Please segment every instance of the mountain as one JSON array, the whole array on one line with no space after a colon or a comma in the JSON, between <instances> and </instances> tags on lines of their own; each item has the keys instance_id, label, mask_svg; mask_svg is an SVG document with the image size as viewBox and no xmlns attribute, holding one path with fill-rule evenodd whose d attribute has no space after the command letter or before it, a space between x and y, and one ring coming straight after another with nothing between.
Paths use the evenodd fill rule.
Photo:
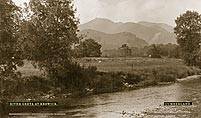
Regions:
<instances>
[{"instance_id":1,"label":"mountain","mask_svg":"<svg viewBox=\"0 0 201 118\"><path fill-rule=\"evenodd\" d=\"M174 31L174 27L163 23L154 23L142 21L137 23L139 23L139 24L149 27L157 27L163 29L161 30L165 30L171 33L175 32Z\"/></svg>"},{"instance_id":2,"label":"mountain","mask_svg":"<svg viewBox=\"0 0 201 118\"><path fill-rule=\"evenodd\" d=\"M83 24L79 26L79 28L81 31L87 29L97 30L98 31L113 34L111 33L116 33L116 31L115 31L119 24L120 23L115 23L107 19L97 18L93 20L88 22L88 23Z\"/></svg>"},{"instance_id":3,"label":"mountain","mask_svg":"<svg viewBox=\"0 0 201 118\"><path fill-rule=\"evenodd\" d=\"M79 28L81 31L86 29L90 29L106 33L110 34L114 34L124 32L128 32L133 34L142 39L143 39L150 44L157 44L161 43L165 44L170 43L176 43L176 39L174 33L172 33L173 29L171 26L164 24L160 23L156 23L142 22L136 23L130 22L124 23L118 22L120 23L116 23L110 20L101 18L97 18L87 23L80 25Z\"/></svg>"},{"instance_id":4,"label":"mountain","mask_svg":"<svg viewBox=\"0 0 201 118\"><path fill-rule=\"evenodd\" d=\"M83 30L79 33L82 35L87 37L84 38L91 38L98 42L102 45L102 50L105 50L116 49L122 46L122 44L128 44L129 47L140 47L140 48L148 45L148 43L142 39L138 38L137 36L133 34L128 32L124 32L112 34L108 34L103 32L98 31L89 29L85 30Z\"/></svg>"}]
</instances>

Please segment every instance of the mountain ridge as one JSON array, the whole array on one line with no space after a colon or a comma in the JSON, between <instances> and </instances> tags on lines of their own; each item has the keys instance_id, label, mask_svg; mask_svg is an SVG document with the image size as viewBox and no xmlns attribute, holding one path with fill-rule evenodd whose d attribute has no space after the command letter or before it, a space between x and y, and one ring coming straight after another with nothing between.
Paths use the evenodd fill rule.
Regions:
<instances>
[{"instance_id":1,"label":"mountain ridge","mask_svg":"<svg viewBox=\"0 0 201 118\"><path fill-rule=\"evenodd\" d=\"M148 45L148 43L144 40L139 38L135 35L131 33L127 32L122 32L113 34L109 34L102 32L90 29L85 29L80 32L80 35L84 35L85 37L83 38L91 38L98 42L102 45L102 50L105 50L116 49L120 47L124 44L126 44L130 47L134 47L143 48L143 47Z\"/></svg>"},{"instance_id":2,"label":"mountain ridge","mask_svg":"<svg viewBox=\"0 0 201 118\"><path fill-rule=\"evenodd\" d=\"M114 22L108 19L102 18L97 18L79 26L80 31L87 29L90 29L102 32L109 34L113 34L123 32L129 32L144 40L150 44L156 44L163 43L161 44L174 43L175 45L176 41L175 35L173 32L173 27L169 25L162 23L154 23L143 21L137 23L131 22L121 23L123 22Z\"/></svg>"}]
</instances>

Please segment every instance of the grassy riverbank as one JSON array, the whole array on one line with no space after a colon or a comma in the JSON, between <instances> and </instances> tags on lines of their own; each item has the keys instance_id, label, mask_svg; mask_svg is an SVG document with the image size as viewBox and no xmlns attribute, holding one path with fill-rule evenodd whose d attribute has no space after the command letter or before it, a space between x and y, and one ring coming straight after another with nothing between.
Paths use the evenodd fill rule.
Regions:
<instances>
[{"instance_id":1,"label":"grassy riverbank","mask_svg":"<svg viewBox=\"0 0 201 118\"><path fill-rule=\"evenodd\" d=\"M127 90L131 90L144 87L157 85L162 83L163 84L168 83L175 82L177 78L183 78L192 75L200 74L201 70L197 68L185 66L182 60L165 58L164 59L142 58L83 58L76 61L83 67L74 70L75 74L71 74L70 73L71 77L65 76L59 79L55 80L48 79L47 77L43 76L41 72L33 67L30 63L26 62L24 67L19 69L23 75L21 78L7 79L3 81L4 85L3 95L8 96L7 98L19 100L22 99L36 99L40 100L56 99L60 99L72 97L83 96L93 94L98 94L103 93L120 91Z\"/></svg>"}]
</instances>

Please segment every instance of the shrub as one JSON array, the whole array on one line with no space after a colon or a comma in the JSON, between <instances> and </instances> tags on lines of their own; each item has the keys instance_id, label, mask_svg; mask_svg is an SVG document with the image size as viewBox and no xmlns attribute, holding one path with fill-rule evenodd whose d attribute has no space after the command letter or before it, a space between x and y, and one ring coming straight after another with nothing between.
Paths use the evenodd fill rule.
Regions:
<instances>
[{"instance_id":1,"label":"shrub","mask_svg":"<svg viewBox=\"0 0 201 118\"><path fill-rule=\"evenodd\" d=\"M176 80L176 76L172 74L168 74L164 73L166 74L160 74L159 77L160 82L175 82Z\"/></svg>"},{"instance_id":2,"label":"shrub","mask_svg":"<svg viewBox=\"0 0 201 118\"><path fill-rule=\"evenodd\" d=\"M112 73L99 73L96 79L99 81L96 81L95 92L95 93L99 93L112 92L121 90L123 86L123 81L124 81L122 77L118 75L120 75L120 73L116 73L110 72Z\"/></svg>"}]
</instances>

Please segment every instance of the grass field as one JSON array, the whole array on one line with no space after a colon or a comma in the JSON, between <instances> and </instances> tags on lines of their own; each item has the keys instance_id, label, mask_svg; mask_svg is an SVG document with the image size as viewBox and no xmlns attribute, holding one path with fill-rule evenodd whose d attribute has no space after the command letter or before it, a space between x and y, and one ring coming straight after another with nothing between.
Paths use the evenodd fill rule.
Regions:
<instances>
[{"instance_id":1,"label":"grass field","mask_svg":"<svg viewBox=\"0 0 201 118\"><path fill-rule=\"evenodd\" d=\"M176 75L177 78L180 78L185 77L189 75L199 74L200 73L200 69L193 67L189 67L185 65L181 59L161 58L163 59L149 58L136 57L134 58L125 58L121 57L123 58L83 58L75 61L77 61L81 65L85 67L92 66L96 66L98 71L103 72L121 72L142 74L147 73L155 72L159 74L172 74ZM34 68L30 62L25 61L25 63L24 67L18 69L24 76L37 75L35 76L43 74L39 70Z\"/></svg>"},{"instance_id":2,"label":"grass field","mask_svg":"<svg viewBox=\"0 0 201 118\"><path fill-rule=\"evenodd\" d=\"M136 73L140 74L141 73L149 73L154 71L159 74L172 74L176 75L177 78L185 77L189 75L198 74L200 71L200 69L193 67L189 67L185 65L181 59L161 58L163 59L148 58L137 57L133 58L84 58L79 60L78 62L82 64L81 65L86 67L89 66L96 66L98 70L98 71L109 72L119 72Z\"/></svg>"}]
</instances>

